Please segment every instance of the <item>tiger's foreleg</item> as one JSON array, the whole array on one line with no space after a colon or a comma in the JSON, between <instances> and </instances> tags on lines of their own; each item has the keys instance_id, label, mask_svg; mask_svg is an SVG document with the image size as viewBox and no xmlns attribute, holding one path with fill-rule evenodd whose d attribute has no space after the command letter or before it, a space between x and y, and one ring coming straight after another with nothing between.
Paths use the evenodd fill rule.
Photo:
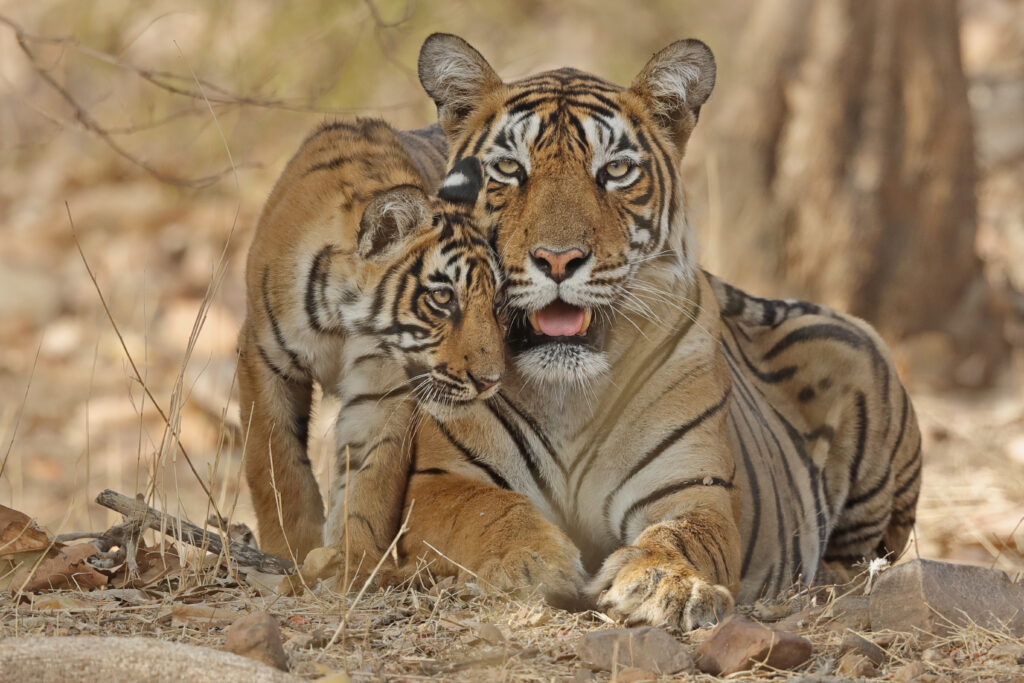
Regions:
<instances>
[{"instance_id":1,"label":"tiger's foreleg","mask_svg":"<svg viewBox=\"0 0 1024 683\"><path fill-rule=\"evenodd\" d=\"M412 563L419 559L430 561L429 570L434 575L463 576L467 569L483 589L512 592L524 597L539 592L552 604L568 608L581 607L584 574L579 550L562 530L547 521L524 495L472 478L451 472L441 467L424 466L413 473L406 499L406 511L411 510L407 532L400 541L401 555Z\"/></svg>"},{"instance_id":2,"label":"tiger's foreleg","mask_svg":"<svg viewBox=\"0 0 1024 683\"><path fill-rule=\"evenodd\" d=\"M308 551L322 545L323 504L307 453L307 436L313 388L311 379L287 374L274 366L259 346L248 324L242 330L239 343L238 374L242 427L246 435L243 460L245 473L256 514L261 550L301 562Z\"/></svg>"},{"instance_id":3,"label":"tiger's foreleg","mask_svg":"<svg viewBox=\"0 0 1024 683\"><path fill-rule=\"evenodd\" d=\"M598 606L629 623L665 624L687 630L715 623L731 610L740 579L740 536L732 510L732 488L713 482L696 482L693 487L651 506L644 518L650 523L630 544L621 548L607 558L591 584L590 591L598 597Z\"/></svg>"}]
</instances>

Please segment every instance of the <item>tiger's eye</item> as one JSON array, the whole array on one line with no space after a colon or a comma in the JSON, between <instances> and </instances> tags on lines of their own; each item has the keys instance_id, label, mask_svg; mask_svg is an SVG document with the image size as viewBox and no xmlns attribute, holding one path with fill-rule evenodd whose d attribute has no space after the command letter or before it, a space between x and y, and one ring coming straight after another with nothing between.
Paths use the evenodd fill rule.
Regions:
<instances>
[{"instance_id":1,"label":"tiger's eye","mask_svg":"<svg viewBox=\"0 0 1024 683\"><path fill-rule=\"evenodd\" d=\"M510 176L515 175L521 168L520 164L515 160L507 158L504 158L497 161L496 166L501 173Z\"/></svg>"},{"instance_id":2,"label":"tiger's eye","mask_svg":"<svg viewBox=\"0 0 1024 683\"><path fill-rule=\"evenodd\" d=\"M431 290L431 296L434 302L443 306L448 304L452 298L452 292L448 289Z\"/></svg>"},{"instance_id":3,"label":"tiger's eye","mask_svg":"<svg viewBox=\"0 0 1024 683\"><path fill-rule=\"evenodd\" d=\"M605 172L611 179L618 179L624 177L630 169L630 164L624 161L612 161L604 167Z\"/></svg>"}]
</instances>

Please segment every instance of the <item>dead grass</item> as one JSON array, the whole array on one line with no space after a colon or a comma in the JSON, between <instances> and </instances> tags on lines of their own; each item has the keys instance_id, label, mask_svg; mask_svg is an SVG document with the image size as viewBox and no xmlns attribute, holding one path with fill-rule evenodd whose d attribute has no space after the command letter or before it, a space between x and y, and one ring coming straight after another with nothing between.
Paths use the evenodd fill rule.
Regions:
<instances>
[{"instance_id":1,"label":"dead grass","mask_svg":"<svg viewBox=\"0 0 1024 683\"><path fill-rule=\"evenodd\" d=\"M613 627L605 616L590 612L573 614L551 608L538 599L522 600L486 595L472 583L457 585L446 579L426 589L405 585L367 593L356 605L353 597L333 594L323 586L301 598L263 595L235 577L205 567L186 572L162 585L143 590L73 592L0 599L0 639L10 636L98 635L138 636L216 648L224 646L224 628L240 614L266 611L278 618L293 674L312 679L343 670L354 680L437 678L447 680L567 680L588 669L575 656L576 642L590 630ZM1012 680L1021 667L1005 653L1008 645L1024 646L1023 640L976 627L964 627L943 638L925 638L907 634L861 633L884 644L889 655L879 674L886 677L908 662L923 661L929 672L953 680ZM795 630L814 642L814 659L798 672L764 670L732 677L738 680L783 680L807 674L833 675L847 629L829 617L830 600L824 600L822 611ZM706 630L677 636L694 648L708 635ZM325 648L331 633L340 627L342 613L347 615L336 644ZM422 569L419 581L430 584L429 568ZM615 680L609 672L598 672L598 680ZM718 680L700 674L694 680ZM777 617L790 610L775 610Z\"/></svg>"}]
</instances>

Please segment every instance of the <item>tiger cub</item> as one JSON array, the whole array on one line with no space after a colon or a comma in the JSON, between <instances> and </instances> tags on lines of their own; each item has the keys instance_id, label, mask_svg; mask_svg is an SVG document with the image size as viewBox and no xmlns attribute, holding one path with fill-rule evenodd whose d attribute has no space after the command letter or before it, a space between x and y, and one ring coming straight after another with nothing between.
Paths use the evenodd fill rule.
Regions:
<instances>
[{"instance_id":1,"label":"tiger cub","mask_svg":"<svg viewBox=\"0 0 1024 683\"><path fill-rule=\"evenodd\" d=\"M495 315L494 300L500 285L499 271L478 221L484 211L476 205L483 185L482 165L470 158L448 173L435 200L426 193L438 185L436 128L400 133L378 119L326 123L308 137L287 165L263 209L246 262L247 316L240 333L238 365L242 425L245 431L244 468L257 519L262 549L300 562L309 550L323 545L324 507L306 450L314 382L342 402L336 433L339 467L331 498L353 515L331 514L349 532L345 544L351 555L371 565L383 552L402 506L410 455L403 445L418 408L439 416L459 405L494 395L504 370L504 330ZM389 415L383 425L365 419L375 410ZM330 531L329 539L341 544L341 529Z\"/></svg>"}]
</instances>

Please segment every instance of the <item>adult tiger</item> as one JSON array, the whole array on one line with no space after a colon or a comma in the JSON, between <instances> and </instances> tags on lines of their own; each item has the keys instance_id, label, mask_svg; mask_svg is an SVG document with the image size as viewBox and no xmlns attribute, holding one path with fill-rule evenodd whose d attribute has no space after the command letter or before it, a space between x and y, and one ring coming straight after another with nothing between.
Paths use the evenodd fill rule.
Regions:
<instances>
[{"instance_id":1,"label":"adult tiger","mask_svg":"<svg viewBox=\"0 0 1024 683\"><path fill-rule=\"evenodd\" d=\"M483 186L482 168L476 159L463 159L445 179L436 200L425 193L440 182L443 158L430 143L432 130L399 133L379 119L328 122L308 137L285 168L262 213L247 260L248 313L240 335L238 369L243 424L247 432L244 462L263 549L301 561L310 549L323 545L324 508L306 450L314 382L342 399L343 409L338 424L338 471L332 496L339 506L330 516L343 528L346 499L350 504L348 549L371 567L391 539L374 531L397 524L409 466L408 450L402 447L416 405L441 416L455 404L492 396L505 368L503 330L493 311L500 280L495 260L486 240L486 218L477 202ZM363 418L383 408L391 419L375 425Z\"/></svg>"},{"instance_id":2,"label":"adult tiger","mask_svg":"<svg viewBox=\"0 0 1024 683\"><path fill-rule=\"evenodd\" d=\"M668 623L686 628L715 621L733 604L773 596L796 582L844 578L860 560L901 552L911 530L920 481L920 437L912 408L882 341L865 322L812 304L752 298L698 268L685 215L680 165L686 143L715 82L715 65L710 49L697 40L679 41L656 53L627 89L574 69L559 69L505 84L477 51L455 35L434 34L420 50L419 73L449 140L451 165L472 154L485 162L487 207L494 219L491 238L507 276L505 297L512 322L509 340L515 359L499 393L442 422L427 417L420 426L407 499L416 509L400 547L407 558L438 550L434 571L470 569L484 582L509 589L543 583L548 594L572 593L580 584L579 559L593 575L588 589L602 607L633 622Z\"/></svg>"}]
</instances>

